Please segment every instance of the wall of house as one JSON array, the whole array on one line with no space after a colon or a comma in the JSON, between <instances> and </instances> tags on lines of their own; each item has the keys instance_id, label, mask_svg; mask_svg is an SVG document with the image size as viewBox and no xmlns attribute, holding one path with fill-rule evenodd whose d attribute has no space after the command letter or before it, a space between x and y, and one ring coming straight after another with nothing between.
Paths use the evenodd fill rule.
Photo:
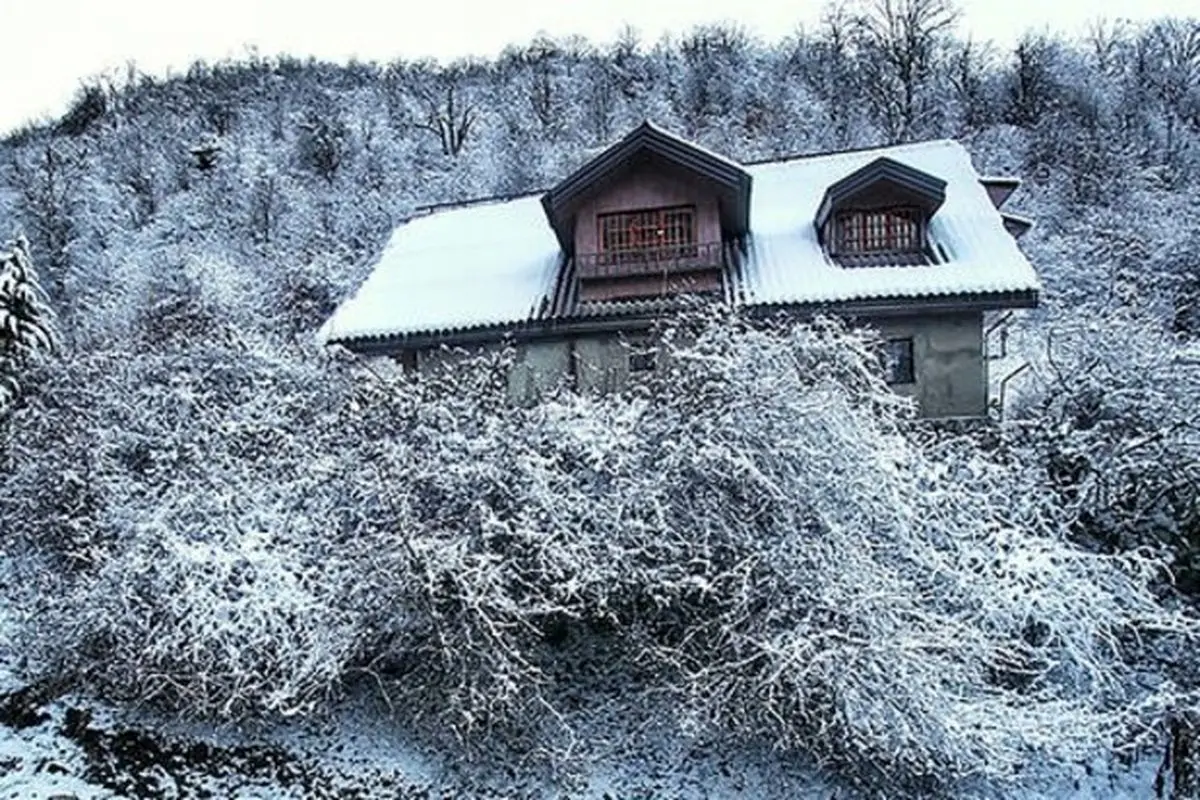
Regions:
<instances>
[{"instance_id":1,"label":"wall of house","mask_svg":"<svg viewBox=\"0 0 1200 800\"><path fill-rule=\"evenodd\" d=\"M575 236L576 253L594 253L599 251L597 216L607 213L684 205L696 205L698 243L721 241L721 232L717 197L711 187L682 173L658 167L647 166L629 172L584 201L577 212Z\"/></svg>"},{"instance_id":2,"label":"wall of house","mask_svg":"<svg viewBox=\"0 0 1200 800\"><path fill-rule=\"evenodd\" d=\"M507 375L507 396L510 402L523 405L535 402L540 397L551 393L562 385L572 384L571 343L566 340L548 340L518 344L514 348L514 362ZM420 373L428 375L440 372L473 368L469 361L486 353L498 354L504 346L499 343L454 348L442 347L425 349L418 353L417 365Z\"/></svg>"},{"instance_id":3,"label":"wall of house","mask_svg":"<svg viewBox=\"0 0 1200 800\"><path fill-rule=\"evenodd\" d=\"M637 337L626 337L613 333L522 343L514 346L514 362L508 374L507 393L509 401L519 404L529 404L563 386L573 386L581 392L608 393L618 391L626 386L631 376L628 343L640 341ZM417 369L421 375L432 375L472 368L471 361L482 354L498 354L503 344L484 344L465 347L438 347L421 350L417 357Z\"/></svg>"},{"instance_id":4,"label":"wall of house","mask_svg":"<svg viewBox=\"0 0 1200 800\"><path fill-rule=\"evenodd\" d=\"M986 367L983 337L983 320L981 312L966 312L863 319L877 329L885 339L911 337L913 341L914 375L916 383L893 386L898 393L915 398L924 417L978 417L986 414L988 401Z\"/></svg>"},{"instance_id":5,"label":"wall of house","mask_svg":"<svg viewBox=\"0 0 1200 800\"><path fill-rule=\"evenodd\" d=\"M913 338L914 383L893 386L894 391L915 399L923 417L977 417L986 415L988 401L982 313L976 312L864 318L856 320L876 328L884 338ZM622 390L636 374L630 371L630 341L636 347L641 338L609 333L516 344L516 360L509 374L507 391L510 402L529 404L559 387L573 385L580 391L604 393ZM439 348L420 352L417 367L422 371L468 368L460 362L469 357L467 350ZM500 345L475 346L470 353L499 349ZM661 365L661 353L655 359Z\"/></svg>"}]
</instances>

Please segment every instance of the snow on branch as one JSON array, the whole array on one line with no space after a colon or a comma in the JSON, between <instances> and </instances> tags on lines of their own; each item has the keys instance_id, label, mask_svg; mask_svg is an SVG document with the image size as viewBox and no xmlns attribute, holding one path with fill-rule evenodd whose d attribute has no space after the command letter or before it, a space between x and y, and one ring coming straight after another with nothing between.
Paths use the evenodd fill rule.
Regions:
<instances>
[{"instance_id":1,"label":"snow on branch","mask_svg":"<svg viewBox=\"0 0 1200 800\"><path fill-rule=\"evenodd\" d=\"M529 738L562 739L571 700L599 673L613 671L674 698L680 727L808 753L859 785L953 790L970 780L1010 783L1037 777L1039 765L1071 763L1133 744L1178 699L1169 683L1141 690L1150 646L1178 648L1197 632L1195 621L1159 603L1165 566L1147 551L1105 556L1081 550L1063 535L1071 511L1023 465L968 438L927 433L882 381L878 340L832 321L780 327L700 315L661 333L664 370L619 396L561 395L529 409L502 401L508 353L462 358L440 378L342 380L251 353L213 379L203 363L183 378L136 361L93 402L60 401L81 427L107 430L82 454L50 435L25 437L14 480L27 517L58 514L43 478L48 465L76 462L88 468L94 505L72 510L78 528L105 531L73 547L88 554L40 622L42 660L82 677L95 691L147 700L208 717L298 713L322 708L355 676L366 676L416 723L456 732L462 741L527 746ZM86 394L87 381L64 379L64 397Z\"/></svg>"}]
</instances>

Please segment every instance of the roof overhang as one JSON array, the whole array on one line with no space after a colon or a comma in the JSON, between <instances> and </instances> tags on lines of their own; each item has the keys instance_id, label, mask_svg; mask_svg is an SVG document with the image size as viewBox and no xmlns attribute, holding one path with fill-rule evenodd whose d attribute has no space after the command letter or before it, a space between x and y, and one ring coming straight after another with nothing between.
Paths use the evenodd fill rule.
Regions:
<instances>
[{"instance_id":1,"label":"roof overhang","mask_svg":"<svg viewBox=\"0 0 1200 800\"><path fill-rule=\"evenodd\" d=\"M722 229L730 236L744 235L749 229L751 176L740 164L671 134L647 121L641 124L617 143L593 158L543 195L541 204L563 250L570 254L574 248L574 219L580 205L597 190L646 158L670 166L710 182L717 188Z\"/></svg>"},{"instance_id":2,"label":"roof overhang","mask_svg":"<svg viewBox=\"0 0 1200 800\"><path fill-rule=\"evenodd\" d=\"M557 339L571 336L644 331L661 322L667 314L659 312L650 314L552 318L466 329L361 338L330 342L362 355L386 356L408 350L444 346L469 346L509 342L514 343ZM741 308L750 317L763 318L778 314L785 314L804 319L825 313L851 317L883 317L975 312L1038 307L1039 293L1035 290L941 295L917 297L884 297L824 303L787 303L746 305Z\"/></svg>"},{"instance_id":3,"label":"roof overhang","mask_svg":"<svg viewBox=\"0 0 1200 800\"><path fill-rule=\"evenodd\" d=\"M1031 218L1013 213L1002 213L1001 215L1004 227L1014 239L1019 239L1035 226L1035 221Z\"/></svg>"},{"instance_id":4,"label":"roof overhang","mask_svg":"<svg viewBox=\"0 0 1200 800\"><path fill-rule=\"evenodd\" d=\"M984 187L995 208L1000 209L1020 186L1022 182L1020 178L1007 176L984 176L979 179L980 184Z\"/></svg>"},{"instance_id":5,"label":"roof overhang","mask_svg":"<svg viewBox=\"0 0 1200 800\"><path fill-rule=\"evenodd\" d=\"M819 235L822 234L829 219L836 210L854 204L859 196L871 189L884 184L913 204L932 215L945 201L946 181L888 157L881 157L829 186L818 209L815 222Z\"/></svg>"}]
</instances>

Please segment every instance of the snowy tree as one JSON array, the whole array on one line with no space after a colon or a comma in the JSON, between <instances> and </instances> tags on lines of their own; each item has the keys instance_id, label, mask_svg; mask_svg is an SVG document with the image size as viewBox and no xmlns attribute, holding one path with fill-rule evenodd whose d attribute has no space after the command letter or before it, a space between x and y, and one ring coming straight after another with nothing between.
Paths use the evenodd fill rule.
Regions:
<instances>
[{"instance_id":1,"label":"snowy tree","mask_svg":"<svg viewBox=\"0 0 1200 800\"><path fill-rule=\"evenodd\" d=\"M311 115L302 123L299 145L299 153L302 163L331 185L348 157L350 142L350 132L339 111L331 103L319 113Z\"/></svg>"},{"instance_id":2,"label":"snowy tree","mask_svg":"<svg viewBox=\"0 0 1200 800\"><path fill-rule=\"evenodd\" d=\"M78 212L82 202L80 182L86 164L82 147L78 143L40 134L28 147L14 153L13 174L15 186L22 199L20 209L37 251L42 254L49 281L47 288L56 304L66 301L66 275L70 260L68 248L79 234L80 222Z\"/></svg>"},{"instance_id":3,"label":"snowy tree","mask_svg":"<svg viewBox=\"0 0 1200 800\"><path fill-rule=\"evenodd\" d=\"M736 111L742 80L750 59L753 43L744 29L728 25L709 25L698 27L684 36L679 43L683 72L677 78L678 115L691 136L728 125Z\"/></svg>"},{"instance_id":4,"label":"snowy tree","mask_svg":"<svg viewBox=\"0 0 1200 800\"><path fill-rule=\"evenodd\" d=\"M874 116L889 142L907 141L917 137L930 126L939 110L935 94L931 91L938 61L946 44L947 34L956 23L958 12L949 0L873 0L865 4L856 20L856 35L860 69L866 73L861 84Z\"/></svg>"},{"instance_id":5,"label":"snowy tree","mask_svg":"<svg viewBox=\"0 0 1200 800\"><path fill-rule=\"evenodd\" d=\"M58 130L69 136L80 136L87 132L102 119L109 110L109 98L103 87L97 83L92 83L81 88L68 111L59 122Z\"/></svg>"},{"instance_id":6,"label":"snowy tree","mask_svg":"<svg viewBox=\"0 0 1200 800\"><path fill-rule=\"evenodd\" d=\"M1143 692L1132 673L1153 668L1137 641L1170 646L1196 624L1158 604L1162 564L1146 552L1101 557L1065 542L1059 529L1071 515L1017 460L992 459L974 441L909 434L911 409L882 383L873 339L831 323L764 330L717 317L662 332L668 370L607 399L563 394L531 409L505 406L506 354L486 356L416 382L285 360L277 349L252 341L194 348L186 357L95 355L53 371L55 409L23 407L16 420L24 429L0 503L10 536L41 542L72 565L35 619L32 655L47 671L80 676L91 691L221 719L322 709L354 675L366 675L418 724L491 747L521 747L563 736L561 710L596 677L672 698L680 727L810 754L863 787L923 787L948 793L982 775L1004 786L1036 778L1042 769L1132 745L1175 694Z\"/></svg>"},{"instance_id":7,"label":"snowy tree","mask_svg":"<svg viewBox=\"0 0 1200 800\"><path fill-rule=\"evenodd\" d=\"M1043 351L1033 356L1035 388L1027 394L1021 416L1038 424L1024 430L1031 460L1045 470L1052 485L1074 504L1078 518L1075 534L1106 551L1128 552L1144 546L1167 547L1178 582L1190 593L1200 592L1200 428L1189 408L1200 393L1200 361L1193 349L1182 348L1166 323L1135 308L1117 307L1084 317L1058 318L1048 330Z\"/></svg>"},{"instance_id":8,"label":"snowy tree","mask_svg":"<svg viewBox=\"0 0 1200 800\"><path fill-rule=\"evenodd\" d=\"M1027 34L1018 44L1014 52L1014 65L1008 88L1008 121L1014 124L1032 128L1052 107L1059 91L1056 67L1059 55L1057 42Z\"/></svg>"},{"instance_id":9,"label":"snowy tree","mask_svg":"<svg viewBox=\"0 0 1200 800\"><path fill-rule=\"evenodd\" d=\"M1146 75L1154 96L1161 108L1164 132L1164 158L1167 164L1177 164L1181 144L1177 131L1200 107L1200 44L1200 20L1166 19L1155 23L1146 31L1140 46Z\"/></svg>"},{"instance_id":10,"label":"snowy tree","mask_svg":"<svg viewBox=\"0 0 1200 800\"><path fill-rule=\"evenodd\" d=\"M456 157L461 153L479 120L479 107L472 95L472 90L469 86L469 74L474 70L470 64L456 64L443 69L427 69L414 74L411 89L420 107L416 115L415 127L435 137L444 155Z\"/></svg>"},{"instance_id":11,"label":"snowy tree","mask_svg":"<svg viewBox=\"0 0 1200 800\"><path fill-rule=\"evenodd\" d=\"M823 137L822 146L831 150L855 145L854 132L861 120L863 129L869 125L860 115L862 104L855 100L859 96L858 75L853 59L851 38L854 25L852 17L844 4L828 4L824 11L820 28L815 35L800 35L788 46L791 52L786 52L789 70L810 87L815 96L820 100L820 111L829 122L830 132Z\"/></svg>"},{"instance_id":12,"label":"snowy tree","mask_svg":"<svg viewBox=\"0 0 1200 800\"><path fill-rule=\"evenodd\" d=\"M56 339L53 314L45 302L31 259L27 240L23 236L6 244L6 249L0 251L0 414L4 413L18 394L19 388L17 377L21 369L39 360L54 348Z\"/></svg>"},{"instance_id":13,"label":"snowy tree","mask_svg":"<svg viewBox=\"0 0 1200 800\"><path fill-rule=\"evenodd\" d=\"M990 46L968 39L957 43L950 48L948 65L949 83L953 87L958 106L963 133L978 131L997 120L1000 100L989 79L994 52Z\"/></svg>"}]
</instances>

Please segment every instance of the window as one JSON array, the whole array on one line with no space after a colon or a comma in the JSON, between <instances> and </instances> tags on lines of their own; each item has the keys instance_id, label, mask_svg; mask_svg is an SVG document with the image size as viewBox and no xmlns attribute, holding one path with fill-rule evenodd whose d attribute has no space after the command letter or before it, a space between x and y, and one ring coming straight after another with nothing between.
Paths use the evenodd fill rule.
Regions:
<instances>
[{"instance_id":1,"label":"window","mask_svg":"<svg viewBox=\"0 0 1200 800\"><path fill-rule=\"evenodd\" d=\"M605 214L598 216L600 250L606 253L637 253L641 259L653 256L645 251L660 251L669 258L695 254L696 235L694 207L687 206Z\"/></svg>"},{"instance_id":2,"label":"window","mask_svg":"<svg viewBox=\"0 0 1200 800\"><path fill-rule=\"evenodd\" d=\"M915 382L915 370L913 342L913 338L897 338L887 340L883 354L886 379L888 384L911 384Z\"/></svg>"},{"instance_id":3,"label":"window","mask_svg":"<svg viewBox=\"0 0 1200 800\"><path fill-rule=\"evenodd\" d=\"M636 373L649 372L655 370L657 366L657 346L651 337L639 334L632 336L623 337L623 346L626 350L628 369L629 373Z\"/></svg>"},{"instance_id":4,"label":"window","mask_svg":"<svg viewBox=\"0 0 1200 800\"><path fill-rule=\"evenodd\" d=\"M629 372L643 372L654 371L656 364L655 353L652 351L643 351L629 353Z\"/></svg>"},{"instance_id":5,"label":"window","mask_svg":"<svg viewBox=\"0 0 1200 800\"><path fill-rule=\"evenodd\" d=\"M418 354L416 350L410 349L404 349L395 359L405 375L410 376L416 375L418 371Z\"/></svg>"},{"instance_id":6,"label":"window","mask_svg":"<svg viewBox=\"0 0 1200 800\"><path fill-rule=\"evenodd\" d=\"M837 217L836 245L838 253L901 252L913 252L921 249L918 211L911 208L892 208L866 211L858 210L840 212Z\"/></svg>"}]
</instances>

